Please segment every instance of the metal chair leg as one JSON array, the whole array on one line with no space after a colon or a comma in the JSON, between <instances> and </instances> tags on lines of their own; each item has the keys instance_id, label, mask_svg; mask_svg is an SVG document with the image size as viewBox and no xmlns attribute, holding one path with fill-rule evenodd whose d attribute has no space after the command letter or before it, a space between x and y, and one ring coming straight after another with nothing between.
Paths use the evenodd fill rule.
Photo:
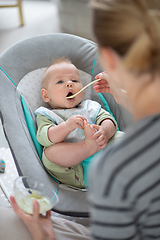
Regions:
<instances>
[{"instance_id":1,"label":"metal chair leg","mask_svg":"<svg viewBox=\"0 0 160 240\"><path fill-rule=\"evenodd\" d=\"M17 0L17 3L13 5L14 4L10 5L0 5L0 8L16 7L20 8L19 9L20 21L22 27L24 25L23 16L22 7L21 0Z\"/></svg>"},{"instance_id":2,"label":"metal chair leg","mask_svg":"<svg viewBox=\"0 0 160 240\"><path fill-rule=\"evenodd\" d=\"M24 24L23 17L22 7L21 0L18 0L18 4L17 2L18 5L20 18L21 26L25 25Z\"/></svg>"}]
</instances>

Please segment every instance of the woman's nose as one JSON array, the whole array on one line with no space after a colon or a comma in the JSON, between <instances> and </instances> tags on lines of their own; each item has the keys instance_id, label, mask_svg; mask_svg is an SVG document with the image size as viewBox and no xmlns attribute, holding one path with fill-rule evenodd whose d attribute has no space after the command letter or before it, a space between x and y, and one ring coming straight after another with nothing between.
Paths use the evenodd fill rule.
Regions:
<instances>
[{"instance_id":1,"label":"woman's nose","mask_svg":"<svg viewBox=\"0 0 160 240\"><path fill-rule=\"evenodd\" d=\"M73 87L73 83L72 82L68 82L66 85L67 88L69 88Z\"/></svg>"}]
</instances>

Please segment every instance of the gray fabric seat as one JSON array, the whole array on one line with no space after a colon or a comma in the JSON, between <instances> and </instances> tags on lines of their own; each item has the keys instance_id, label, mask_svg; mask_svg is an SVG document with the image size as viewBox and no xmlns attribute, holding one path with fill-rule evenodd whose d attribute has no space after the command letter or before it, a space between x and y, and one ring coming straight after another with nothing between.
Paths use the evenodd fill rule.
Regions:
<instances>
[{"instance_id":1,"label":"gray fabric seat","mask_svg":"<svg viewBox=\"0 0 160 240\"><path fill-rule=\"evenodd\" d=\"M7 140L13 156L19 175L29 176L44 182L47 186L51 187L55 192L58 186L59 203L54 207L54 211L67 215L81 217L88 217L87 191L73 189L60 183L56 183L48 174L45 170L38 155L27 127L21 102L20 98L20 94L18 90L11 80L12 79L17 86L22 78L28 73L34 70L47 67L49 65L58 57L65 56L69 58L77 68L91 75L97 49L97 45L92 41L73 35L60 33L54 34L36 36L17 43L4 52L0 57L0 85L0 113L4 131ZM124 130L127 125L131 122L132 116L121 106L117 104L111 94L104 94L104 96L107 100L114 115L118 122L120 129ZM92 78L93 81L95 75L102 71L99 65L98 60L96 62ZM92 88L91 93L91 99L101 102L99 97ZM33 111L30 107L28 101L26 101L34 121Z\"/></svg>"}]
</instances>

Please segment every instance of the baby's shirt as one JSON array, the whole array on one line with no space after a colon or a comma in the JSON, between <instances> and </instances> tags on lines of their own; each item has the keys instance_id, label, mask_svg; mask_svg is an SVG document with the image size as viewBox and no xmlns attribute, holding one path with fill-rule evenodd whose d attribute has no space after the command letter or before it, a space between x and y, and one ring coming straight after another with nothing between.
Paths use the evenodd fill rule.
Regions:
<instances>
[{"instance_id":1,"label":"baby's shirt","mask_svg":"<svg viewBox=\"0 0 160 240\"><path fill-rule=\"evenodd\" d=\"M108 112L103 109L102 109L100 104L94 101L89 100L85 100L79 104L77 108L67 109L58 109L52 110L42 107L39 108L35 111L38 129L37 134L37 138L40 144L44 146L45 148L50 146L54 144L48 140L48 128L52 126L55 126L68 119L70 116L75 115L80 115L84 116L89 124L95 124L100 125L100 124L104 119L108 119L112 120L116 127L115 126L115 130L117 127L115 119ZM71 142L76 142L83 141L84 137L83 130L76 128L75 130L70 133L64 141Z\"/></svg>"}]
</instances>

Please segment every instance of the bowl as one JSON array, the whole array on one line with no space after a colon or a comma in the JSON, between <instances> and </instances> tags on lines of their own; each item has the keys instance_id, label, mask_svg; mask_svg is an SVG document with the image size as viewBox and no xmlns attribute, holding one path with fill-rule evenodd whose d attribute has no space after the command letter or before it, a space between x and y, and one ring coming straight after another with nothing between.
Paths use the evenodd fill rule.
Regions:
<instances>
[{"instance_id":1,"label":"bowl","mask_svg":"<svg viewBox=\"0 0 160 240\"><path fill-rule=\"evenodd\" d=\"M33 214L33 200L36 199L39 203L40 208L40 212L38 213L44 213L52 208L59 200L58 196L57 196L56 192L55 192L47 186L45 186L45 184L38 181L29 177L23 176L15 179L14 184L14 194L15 200L19 207L25 212L29 214Z\"/></svg>"}]
</instances>

